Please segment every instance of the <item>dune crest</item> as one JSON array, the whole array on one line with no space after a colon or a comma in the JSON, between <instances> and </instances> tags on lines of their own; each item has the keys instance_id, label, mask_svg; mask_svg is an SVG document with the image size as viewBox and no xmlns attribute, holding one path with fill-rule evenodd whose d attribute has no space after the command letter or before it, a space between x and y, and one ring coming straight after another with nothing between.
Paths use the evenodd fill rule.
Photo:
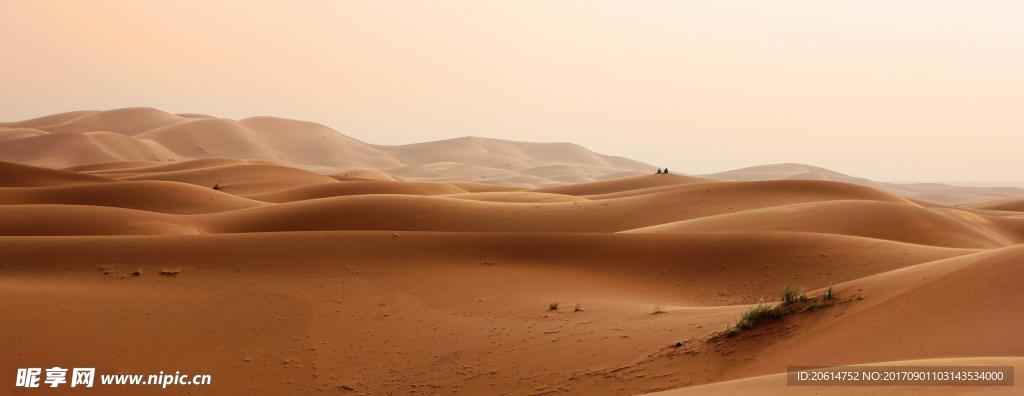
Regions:
<instances>
[{"instance_id":1,"label":"dune crest","mask_svg":"<svg viewBox=\"0 0 1024 396\"><path fill-rule=\"evenodd\" d=\"M536 143L472 137L403 145L385 146L366 143L317 123L264 116L236 120L193 114L172 114L150 108L127 108L114 110L72 112L17 122L0 122L0 156L0 160L56 168L68 168L108 162L143 161L162 163L213 158L231 158L266 161L331 174L347 171L383 171L399 177L423 181L469 181L526 186L582 182L653 172L654 167L629 159L599 154L572 143Z\"/></svg>"}]
</instances>

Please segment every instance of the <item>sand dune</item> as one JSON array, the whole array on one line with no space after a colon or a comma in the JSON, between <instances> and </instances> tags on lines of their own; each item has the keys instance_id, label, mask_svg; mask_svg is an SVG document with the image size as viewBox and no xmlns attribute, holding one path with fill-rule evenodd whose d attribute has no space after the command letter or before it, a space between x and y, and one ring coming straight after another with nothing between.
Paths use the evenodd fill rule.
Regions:
<instances>
[{"instance_id":1,"label":"sand dune","mask_svg":"<svg viewBox=\"0 0 1024 396\"><path fill-rule=\"evenodd\" d=\"M448 184L436 183L398 182L360 180L350 180L352 181L331 182L309 185L248 196L250 198L262 201L280 203L329 197L359 195L384 194L423 195L440 195L465 193L465 190Z\"/></svg>"},{"instance_id":2,"label":"sand dune","mask_svg":"<svg viewBox=\"0 0 1024 396\"><path fill-rule=\"evenodd\" d=\"M533 186L560 183L593 181L609 177L641 174L654 170L651 166L624 158L598 154L571 143L533 143L471 137L398 146L382 146L365 143L317 123L264 116L234 120L197 114L172 114L149 108L126 108L117 110L72 112L18 122L0 123L0 160L56 168L66 168L103 162L132 161L168 162L212 158L230 158L268 161L330 174L348 171L386 171L390 174L425 181L479 181L498 184Z\"/></svg>"},{"instance_id":3,"label":"sand dune","mask_svg":"<svg viewBox=\"0 0 1024 396\"><path fill-rule=\"evenodd\" d=\"M254 194L336 181L333 178L303 170L275 165L251 164L235 165L215 166L207 168L188 168L180 170L160 171L134 171L118 174L123 180L157 180L178 182L192 184L207 187L218 185L223 191L238 194ZM110 172L106 174L112 176Z\"/></svg>"},{"instance_id":4,"label":"sand dune","mask_svg":"<svg viewBox=\"0 0 1024 396\"><path fill-rule=\"evenodd\" d=\"M566 202L574 202L585 201L588 199L574 196L558 194L535 192L511 191L513 192L483 192L459 194L450 194L446 197L453 198L493 202L522 203L543 203Z\"/></svg>"},{"instance_id":5,"label":"sand dune","mask_svg":"<svg viewBox=\"0 0 1024 396\"><path fill-rule=\"evenodd\" d=\"M10 128L0 127L0 142L11 140L18 140L40 136L48 134L45 132L29 128Z\"/></svg>"},{"instance_id":6,"label":"sand dune","mask_svg":"<svg viewBox=\"0 0 1024 396\"><path fill-rule=\"evenodd\" d=\"M971 208L991 210L1010 211L1024 212L1024 198L1011 198L1009 199L1001 199L996 201L984 202L968 205L967 207Z\"/></svg>"},{"instance_id":7,"label":"sand dune","mask_svg":"<svg viewBox=\"0 0 1024 396\"><path fill-rule=\"evenodd\" d=\"M676 376L621 383L613 387L592 381L587 373L623 366L680 339L695 343L739 313L731 304L752 302L789 283L822 284L829 279L848 280L934 260L973 252L842 236L774 233L673 235L490 233L452 233L330 232L126 237L79 237L38 239L32 246L11 238L0 238L0 248L9 258L0 268L15 279L31 279L60 270L67 281L39 279L26 288L2 279L0 293L8 302L4 314L13 321L28 317L37 304L61 305L75 312L61 321L49 316L38 319L61 346L67 333L100 340L89 349L91 357L144 369L153 367L152 354L166 357L160 363L208 369L223 377L216 390L247 389L248 385L283 393L303 393L345 385L369 393L412 390L410 383L442 392L487 393L490 388L525 394L541 387L576 393L619 394L638 393L686 380L692 366L676 367ZM23 339L11 352L77 361L68 348L47 348L40 337L27 337L22 326L0 329L0 340ZM166 322L185 324L159 344L137 334L163 334L156 326ZM131 294L140 304L120 304L116 314L108 308L122 292ZM707 364L718 368L729 359L709 351ZM183 353L177 343L185 340L201 352ZM670 308L666 315L651 315L652 308L660 303ZM281 367L294 366L314 369L318 376ZM552 300L567 306L554 313L546 308ZM703 374L690 380L712 381L718 376ZM181 272L173 278L159 275L164 269ZM416 331L408 331L405 323L420 323ZM127 350L110 347L116 344L133 346ZM584 311L572 312L578 302ZM72 282L78 287L57 287Z\"/></svg>"},{"instance_id":8,"label":"sand dune","mask_svg":"<svg viewBox=\"0 0 1024 396\"><path fill-rule=\"evenodd\" d=\"M648 175L622 178L618 179L562 186L540 188L535 191L541 192L582 196L624 192L666 186L675 186L703 182L712 180L670 174L668 175Z\"/></svg>"},{"instance_id":9,"label":"sand dune","mask_svg":"<svg viewBox=\"0 0 1024 396\"><path fill-rule=\"evenodd\" d=\"M189 234L198 232L193 226L174 216L160 214L146 211L98 206L60 205L39 204L33 205L9 205L0 205L0 236L62 236L85 235L134 235Z\"/></svg>"},{"instance_id":10,"label":"sand dune","mask_svg":"<svg viewBox=\"0 0 1024 396\"><path fill-rule=\"evenodd\" d=\"M0 162L0 187L22 187L51 186L103 182L114 181L108 178L84 174L27 166L12 163Z\"/></svg>"},{"instance_id":11,"label":"sand dune","mask_svg":"<svg viewBox=\"0 0 1024 396\"><path fill-rule=\"evenodd\" d=\"M1012 239L989 228L990 219L962 211L923 208L912 205L875 201L825 201L777 206L706 217L638 229L628 232L676 232L753 230L818 232L859 236L930 245L955 247L988 248L999 247L1023 241L1018 239Z\"/></svg>"},{"instance_id":12,"label":"sand dune","mask_svg":"<svg viewBox=\"0 0 1024 396\"><path fill-rule=\"evenodd\" d=\"M1013 200L962 205L929 202L799 165L766 181L726 181L678 175L657 175L638 164L566 144L530 144L475 138L396 147L364 144L317 124L262 117L235 121L200 115L172 115L149 109L127 109L115 112L77 112L0 126L19 150L26 162L48 162L62 170L0 162L0 317L18 326L0 326L0 371L11 372L27 364L95 367L102 372L180 370L214 374L214 384L202 391L217 394L639 394L658 391L683 394L790 393L780 374L790 365L909 363L1004 363L1022 370L1024 320L1018 317L1024 281L1024 219ZM817 309L794 313L727 337L712 338L758 301L775 302L784 286L802 287L813 300L832 282L836 298ZM162 147L175 161L126 160L127 153L155 154L145 147ZM135 387L106 387L104 395L167 393ZM801 388L798 392L856 394L862 388ZM926 389L929 393L970 394L980 389L959 388ZM287 143L288 130L324 143ZM79 165L79 158L99 155L104 161ZM537 187L558 180L581 183Z\"/></svg>"},{"instance_id":13,"label":"sand dune","mask_svg":"<svg viewBox=\"0 0 1024 396\"><path fill-rule=\"evenodd\" d=\"M930 262L856 279L835 287L841 299L860 294L865 299L846 304L830 315L821 313L794 317L791 322L796 325L786 337L772 336L770 340L759 340L752 336L728 341L739 347L747 346L739 357L751 356L750 363L735 367L727 377L735 378L784 371L786 365L802 365L808 362L827 362L831 364L850 364L944 356L1019 356L1024 353L1024 344L1010 336L1024 330L1024 321L1015 314L1016 308L1012 304L992 302L1015 301L1021 297L1021 289L1013 286L1022 280L1024 273L1018 264L1024 253L1019 246ZM942 306L941 310L927 308L937 304Z\"/></svg>"},{"instance_id":14,"label":"sand dune","mask_svg":"<svg viewBox=\"0 0 1024 396\"><path fill-rule=\"evenodd\" d=\"M750 167L704 175L700 177L722 180L751 181L760 180L831 180L864 185L916 200L952 205L986 201L1024 195L1024 188L1008 187L986 187L953 185L940 183L892 183L880 182L848 175L838 172L805 164L783 163Z\"/></svg>"},{"instance_id":15,"label":"sand dune","mask_svg":"<svg viewBox=\"0 0 1024 396\"><path fill-rule=\"evenodd\" d=\"M193 214L235 210L260 206L262 202L254 201L206 188L188 184L157 181L126 181L124 182L77 184L72 185L26 188L0 188L0 205L55 204L105 206L177 214Z\"/></svg>"}]
</instances>

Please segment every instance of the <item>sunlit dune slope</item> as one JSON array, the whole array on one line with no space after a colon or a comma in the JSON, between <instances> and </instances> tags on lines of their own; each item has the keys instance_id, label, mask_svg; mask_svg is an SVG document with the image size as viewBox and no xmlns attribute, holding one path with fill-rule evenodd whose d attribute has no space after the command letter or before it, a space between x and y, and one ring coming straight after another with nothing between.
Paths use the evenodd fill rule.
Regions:
<instances>
[{"instance_id":1,"label":"sunlit dune slope","mask_svg":"<svg viewBox=\"0 0 1024 396\"><path fill-rule=\"evenodd\" d=\"M950 209L930 209L908 204L889 202L860 200L854 201L838 200L784 205L705 217L633 230L629 232L676 232L760 230L817 232L852 235L930 245L958 247L985 248L998 247L1022 242L990 229L991 221L985 217L967 212Z\"/></svg>"}]
</instances>

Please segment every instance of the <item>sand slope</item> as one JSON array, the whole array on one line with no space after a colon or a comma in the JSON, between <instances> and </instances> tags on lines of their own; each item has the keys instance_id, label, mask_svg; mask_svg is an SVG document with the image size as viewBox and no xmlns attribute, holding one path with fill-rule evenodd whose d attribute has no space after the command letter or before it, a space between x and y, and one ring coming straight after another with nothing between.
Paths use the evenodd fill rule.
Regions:
<instances>
[{"instance_id":1,"label":"sand slope","mask_svg":"<svg viewBox=\"0 0 1024 396\"><path fill-rule=\"evenodd\" d=\"M683 394L785 393L779 375L790 364L852 364L886 362L996 362L1019 365L1024 354L1024 322L1019 317L1024 279L1024 217L1004 206L931 204L863 185L833 180L721 181L683 176L646 174L563 186L528 188L473 182L409 182L379 171L325 172L256 159L205 158L164 162L119 160L54 169L0 162L0 316L17 326L0 326L0 371L57 364L96 368L103 373L178 370L215 375L211 388L169 390L176 393L251 394L551 394L626 395L669 390ZM178 139L197 126L224 128L224 133L194 139L211 149L242 138L262 154L267 136L292 121L271 119L232 121L200 116L165 116L139 109L119 116L113 130L153 127L124 138ZM765 323L737 335L709 340L709 336L730 326L753 303L776 300L783 286L803 287L814 298L833 281L836 299L828 306ZM558 156L545 147L498 144L493 155L465 154L479 162L523 156L527 177L568 173L566 166L542 163ZM109 122L89 111L27 122L50 136L77 136L74 127ZM576 149L573 160L600 168L625 164ZM167 394L160 388L110 387L96 390L111 395ZM491 146L495 141L457 140L468 154ZM389 148L372 146L355 153L370 159ZM309 134L328 133L320 125L294 125ZM974 387L937 390L950 394L978 394ZM403 149L408 157L427 150L423 146ZM438 158L425 156L425 169L436 167Z\"/></svg>"},{"instance_id":2,"label":"sand slope","mask_svg":"<svg viewBox=\"0 0 1024 396\"><path fill-rule=\"evenodd\" d=\"M922 244L956 247L987 248L1004 246L1022 241L989 228L991 221L985 217L961 211L923 208L912 205L866 200L847 201L843 200L784 205L707 217L637 229L628 232L675 232L756 230L817 232L860 236Z\"/></svg>"},{"instance_id":3,"label":"sand slope","mask_svg":"<svg viewBox=\"0 0 1024 396\"><path fill-rule=\"evenodd\" d=\"M944 204L954 205L1024 196L1024 188L1008 187L987 187L963 186L938 183L890 183L873 181L810 165L791 163L784 163L750 167L704 175L700 177L722 180L753 181L758 180L831 180L864 185L913 199Z\"/></svg>"},{"instance_id":4,"label":"sand slope","mask_svg":"<svg viewBox=\"0 0 1024 396\"><path fill-rule=\"evenodd\" d=\"M0 187L27 187L68 185L114 181L112 179L99 176L34 167L4 162L0 162Z\"/></svg>"}]
</instances>

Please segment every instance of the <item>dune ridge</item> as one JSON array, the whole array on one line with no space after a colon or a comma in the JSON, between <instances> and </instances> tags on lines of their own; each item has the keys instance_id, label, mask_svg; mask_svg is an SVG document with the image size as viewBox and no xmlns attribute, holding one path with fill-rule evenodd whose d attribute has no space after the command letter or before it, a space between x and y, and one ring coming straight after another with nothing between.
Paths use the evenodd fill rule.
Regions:
<instances>
[{"instance_id":1,"label":"dune ridge","mask_svg":"<svg viewBox=\"0 0 1024 396\"><path fill-rule=\"evenodd\" d=\"M366 143L317 123L265 116L236 120L191 114L175 115L151 108L126 108L113 110L72 112L22 121L0 123L0 160L54 168L69 168L103 163L143 161L157 163L178 162L192 159L229 158L266 161L326 173L373 170L384 171L400 177L424 181L477 181L495 184L536 185L582 182L653 172L653 167L634 160L595 153L572 143L533 143L474 137L467 137L440 141L388 146Z\"/></svg>"}]
</instances>

